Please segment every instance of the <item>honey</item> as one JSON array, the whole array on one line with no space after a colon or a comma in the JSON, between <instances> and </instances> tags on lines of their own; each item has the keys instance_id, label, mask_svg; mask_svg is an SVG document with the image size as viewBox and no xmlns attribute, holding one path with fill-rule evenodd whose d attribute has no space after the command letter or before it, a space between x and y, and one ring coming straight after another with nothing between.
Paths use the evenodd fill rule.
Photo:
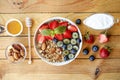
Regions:
<instances>
[{"instance_id":1,"label":"honey","mask_svg":"<svg viewBox=\"0 0 120 80\"><path fill-rule=\"evenodd\" d=\"M18 34L21 30L21 26L19 22L17 21L12 21L8 23L7 28L8 32L12 34Z\"/></svg>"}]
</instances>

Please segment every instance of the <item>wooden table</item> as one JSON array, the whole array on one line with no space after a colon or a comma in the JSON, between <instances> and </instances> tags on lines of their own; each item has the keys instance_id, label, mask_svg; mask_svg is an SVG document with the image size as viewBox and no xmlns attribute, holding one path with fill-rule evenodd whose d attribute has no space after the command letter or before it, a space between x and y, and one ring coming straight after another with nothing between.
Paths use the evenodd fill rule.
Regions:
<instances>
[{"instance_id":1,"label":"wooden table","mask_svg":"<svg viewBox=\"0 0 120 80\"><path fill-rule=\"evenodd\" d=\"M113 27L108 30L111 35L110 37L110 41L109 42L104 44L100 44L98 41L98 36L101 31L97 31L89 28L82 24L78 26L81 31L82 35L84 35L85 31L90 31L90 33L94 34L95 38L96 38L94 44L96 44L100 47L101 47L106 44L112 47L112 51L110 55L107 59L101 59L99 56L99 51L95 53L94 54L96 58L96 60L92 62L87 58L93 53L91 50L92 45L83 42L83 46L82 49L86 47L90 48L90 54L86 56L82 54L82 50L79 55L74 61L67 65L59 67L49 65L39 59L39 58L36 54L33 47L34 47L33 42L32 45L32 56L33 62L31 65L27 64L28 60L28 56L25 61L26 62L24 62L20 64L11 64L6 60L5 55L5 50L7 46L13 42L17 41L23 43L28 49L27 34L27 29L25 25L25 19L27 16L31 17L34 21L33 27L31 29L32 37L33 39L35 30L41 22L47 19L52 17L59 16L67 18L75 22L75 20L79 18L83 21L85 18L94 13L105 12L105 13L109 13L115 17L120 19L120 0L68 0L19 0L0 0L0 24L5 24L6 21L12 18L16 18L21 20L23 22L24 28L22 35L18 37L11 37L6 34L7 33L0 34L0 80L120 80L120 29L120 23L115 24ZM96 70L99 70L97 75Z\"/></svg>"}]
</instances>

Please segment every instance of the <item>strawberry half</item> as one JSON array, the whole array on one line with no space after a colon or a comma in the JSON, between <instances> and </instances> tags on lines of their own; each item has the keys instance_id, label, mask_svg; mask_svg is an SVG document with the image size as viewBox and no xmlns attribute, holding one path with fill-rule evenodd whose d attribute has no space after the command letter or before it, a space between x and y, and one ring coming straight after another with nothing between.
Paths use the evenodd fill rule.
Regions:
<instances>
[{"instance_id":1,"label":"strawberry half","mask_svg":"<svg viewBox=\"0 0 120 80\"><path fill-rule=\"evenodd\" d=\"M60 22L59 25L59 26L63 26L67 27L68 26L68 22L66 21L62 21L64 22Z\"/></svg>"},{"instance_id":2,"label":"strawberry half","mask_svg":"<svg viewBox=\"0 0 120 80\"><path fill-rule=\"evenodd\" d=\"M68 31L69 29L71 32L75 32L78 31L77 28L73 25L69 25L68 27Z\"/></svg>"},{"instance_id":3,"label":"strawberry half","mask_svg":"<svg viewBox=\"0 0 120 80\"><path fill-rule=\"evenodd\" d=\"M48 29L49 27L49 25L47 24L43 24L39 29L40 33L43 29Z\"/></svg>"},{"instance_id":4,"label":"strawberry half","mask_svg":"<svg viewBox=\"0 0 120 80\"><path fill-rule=\"evenodd\" d=\"M63 37L66 38L72 38L72 34L71 31L67 30L63 33Z\"/></svg>"},{"instance_id":5,"label":"strawberry half","mask_svg":"<svg viewBox=\"0 0 120 80\"><path fill-rule=\"evenodd\" d=\"M54 20L55 21L51 21L49 24L49 28L53 30L54 29L59 26L59 25L58 21Z\"/></svg>"},{"instance_id":6,"label":"strawberry half","mask_svg":"<svg viewBox=\"0 0 120 80\"><path fill-rule=\"evenodd\" d=\"M55 34L55 38L59 40L63 40L63 34Z\"/></svg>"},{"instance_id":7,"label":"strawberry half","mask_svg":"<svg viewBox=\"0 0 120 80\"><path fill-rule=\"evenodd\" d=\"M38 43L42 43L45 42L46 38L45 40L45 37L40 34L38 34L37 37L37 41Z\"/></svg>"},{"instance_id":8,"label":"strawberry half","mask_svg":"<svg viewBox=\"0 0 120 80\"><path fill-rule=\"evenodd\" d=\"M110 47L106 46L100 49L100 53L99 54L101 58L107 58L109 55L111 50Z\"/></svg>"},{"instance_id":9,"label":"strawberry half","mask_svg":"<svg viewBox=\"0 0 120 80\"><path fill-rule=\"evenodd\" d=\"M88 43L93 43L94 41L94 37L91 33L90 35L89 32L86 32L85 36L84 37L85 41Z\"/></svg>"},{"instance_id":10,"label":"strawberry half","mask_svg":"<svg viewBox=\"0 0 120 80\"><path fill-rule=\"evenodd\" d=\"M107 31L102 32L99 36L99 42L102 43L108 42L109 40Z\"/></svg>"},{"instance_id":11,"label":"strawberry half","mask_svg":"<svg viewBox=\"0 0 120 80\"><path fill-rule=\"evenodd\" d=\"M44 36L46 40L52 40L54 38L51 36Z\"/></svg>"}]
</instances>

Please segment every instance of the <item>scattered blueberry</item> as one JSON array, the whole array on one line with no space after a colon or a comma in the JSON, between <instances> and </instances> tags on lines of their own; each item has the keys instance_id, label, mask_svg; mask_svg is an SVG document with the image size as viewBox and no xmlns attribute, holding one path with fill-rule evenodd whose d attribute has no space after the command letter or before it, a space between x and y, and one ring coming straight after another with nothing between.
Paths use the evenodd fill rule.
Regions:
<instances>
[{"instance_id":1,"label":"scattered blueberry","mask_svg":"<svg viewBox=\"0 0 120 80\"><path fill-rule=\"evenodd\" d=\"M89 51L86 47L84 50L83 48L83 54L86 55L90 52Z\"/></svg>"},{"instance_id":2,"label":"scattered blueberry","mask_svg":"<svg viewBox=\"0 0 120 80\"><path fill-rule=\"evenodd\" d=\"M72 54L74 54L78 51L74 49L70 50L71 55Z\"/></svg>"},{"instance_id":3,"label":"scattered blueberry","mask_svg":"<svg viewBox=\"0 0 120 80\"><path fill-rule=\"evenodd\" d=\"M96 45L95 44L92 48L93 52L97 52L99 49L100 48Z\"/></svg>"},{"instance_id":4,"label":"scattered blueberry","mask_svg":"<svg viewBox=\"0 0 120 80\"><path fill-rule=\"evenodd\" d=\"M64 44L62 47L63 50L66 50L67 49L67 45Z\"/></svg>"},{"instance_id":5,"label":"scattered blueberry","mask_svg":"<svg viewBox=\"0 0 120 80\"><path fill-rule=\"evenodd\" d=\"M89 58L90 61L94 61L95 59L95 58L92 54Z\"/></svg>"},{"instance_id":6,"label":"scattered blueberry","mask_svg":"<svg viewBox=\"0 0 120 80\"><path fill-rule=\"evenodd\" d=\"M76 22L76 24L81 24L81 20L79 19L77 19Z\"/></svg>"},{"instance_id":7,"label":"scattered blueberry","mask_svg":"<svg viewBox=\"0 0 120 80\"><path fill-rule=\"evenodd\" d=\"M54 43L57 43L58 40L55 38L53 40Z\"/></svg>"}]
</instances>

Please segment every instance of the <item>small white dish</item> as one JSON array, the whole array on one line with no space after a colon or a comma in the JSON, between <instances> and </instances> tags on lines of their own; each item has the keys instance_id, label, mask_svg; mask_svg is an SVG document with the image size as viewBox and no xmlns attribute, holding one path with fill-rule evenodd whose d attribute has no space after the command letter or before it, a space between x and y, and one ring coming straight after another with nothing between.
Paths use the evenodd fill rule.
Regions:
<instances>
[{"instance_id":1,"label":"small white dish","mask_svg":"<svg viewBox=\"0 0 120 80\"><path fill-rule=\"evenodd\" d=\"M5 25L5 29L7 33L7 34L14 37L14 36L18 36L22 33L23 29L23 25L21 21L17 19L11 19L7 21ZM21 29L17 34L13 34L8 31L8 25L10 22L14 22L12 21L17 21L20 25L21 27Z\"/></svg>"}]
</instances>

